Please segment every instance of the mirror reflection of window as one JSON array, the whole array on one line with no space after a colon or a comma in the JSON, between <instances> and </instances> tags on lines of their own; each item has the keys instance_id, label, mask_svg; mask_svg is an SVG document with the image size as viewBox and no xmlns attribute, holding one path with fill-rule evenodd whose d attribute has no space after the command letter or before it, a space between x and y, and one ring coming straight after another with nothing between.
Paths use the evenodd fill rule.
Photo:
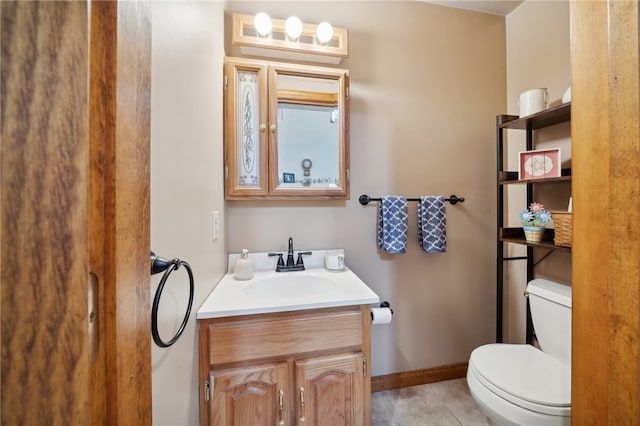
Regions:
<instances>
[{"instance_id":1,"label":"mirror reflection of window","mask_svg":"<svg viewBox=\"0 0 640 426\"><path fill-rule=\"evenodd\" d=\"M321 187L335 187L339 185L339 115L335 106L306 105L293 103L279 102L278 107L278 174L281 178L279 184L288 187L300 187L304 186ZM295 174L295 183L283 183L282 178L284 173ZM305 174L302 163L304 159L311 159L312 167Z\"/></svg>"}]
</instances>

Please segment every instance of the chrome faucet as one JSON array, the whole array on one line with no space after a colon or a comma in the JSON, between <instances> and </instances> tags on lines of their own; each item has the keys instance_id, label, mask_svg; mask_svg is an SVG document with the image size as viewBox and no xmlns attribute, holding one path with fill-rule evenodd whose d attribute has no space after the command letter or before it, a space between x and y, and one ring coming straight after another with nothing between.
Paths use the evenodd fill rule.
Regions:
<instances>
[{"instance_id":1,"label":"chrome faucet","mask_svg":"<svg viewBox=\"0 0 640 426\"><path fill-rule=\"evenodd\" d=\"M302 256L305 255L310 255L313 253L310 251L302 252L298 252L298 257L294 264L294 258L293 241L292 237L289 237L288 244L287 258L286 265L283 258L283 253L268 253L268 256L278 256L278 259L276 267L276 272L299 271L305 270L305 268Z\"/></svg>"}]
</instances>

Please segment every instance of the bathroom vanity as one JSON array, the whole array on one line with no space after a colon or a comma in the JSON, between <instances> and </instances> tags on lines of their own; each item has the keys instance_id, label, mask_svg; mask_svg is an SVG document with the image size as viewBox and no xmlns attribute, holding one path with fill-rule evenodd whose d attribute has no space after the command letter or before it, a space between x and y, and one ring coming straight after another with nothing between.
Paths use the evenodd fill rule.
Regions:
<instances>
[{"instance_id":1,"label":"bathroom vanity","mask_svg":"<svg viewBox=\"0 0 640 426\"><path fill-rule=\"evenodd\" d=\"M200 342L200 416L202 425L238 425L242 424L299 425L333 424L338 425L366 425L370 423L370 304L379 302L379 298L352 271L328 272L321 266L322 252L316 252L304 262L308 265L305 271L277 273L271 269L265 270L263 265L275 266L274 259L269 259L266 253L252 254L257 271L251 280L241 281L234 279L231 266L235 260L232 254L229 259L230 273L224 276L197 313Z\"/></svg>"}]
</instances>

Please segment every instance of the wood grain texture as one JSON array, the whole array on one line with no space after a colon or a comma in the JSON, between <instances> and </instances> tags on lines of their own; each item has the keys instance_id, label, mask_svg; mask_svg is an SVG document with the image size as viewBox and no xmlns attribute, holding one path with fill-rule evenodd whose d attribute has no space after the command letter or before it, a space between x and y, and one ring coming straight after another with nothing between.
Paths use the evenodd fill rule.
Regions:
<instances>
[{"instance_id":1,"label":"wood grain texture","mask_svg":"<svg viewBox=\"0 0 640 426\"><path fill-rule=\"evenodd\" d=\"M3 2L0 6L2 36L1 79L1 176L2 180L0 234L2 365L1 396L3 425L67 424L71 418L76 424L89 424L87 320L87 136L88 95L87 84L87 49L88 37L87 4L80 2Z\"/></svg>"},{"instance_id":2,"label":"wood grain texture","mask_svg":"<svg viewBox=\"0 0 640 426\"><path fill-rule=\"evenodd\" d=\"M225 129L225 164L228 174L225 179L225 199L242 199L246 197L253 197L262 198L268 194L268 141L270 133L267 129L269 122L267 103L268 68L266 62L256 62L247 60L231 58L225 58L225 76L226 80L225 93L224 123ZM240 139L239 126L242 118L236 112L243 101L238 93L240 73L254 73L258 91L257 95L258 107L258 126L266 126L264 131L258 131L259 139L254 142L258 151L259 173L258 177L259 181L256 187L243 187L239 184L238 173L243 167L239 154L239 146L236 142Z\"/></svg>"},{"instance_id":3,"label":"wood grain texture","mask_svg":"<svg viewBox=\"0 0 640 426\"><path fill-rule=\"evenodd\" d=\"M109 391L107 406L107 418L114 424L151 425L151 359L150 316L151 308L149 255L150 249L150 70L151 39L149 3L142 1L123 1L117 3L117 42L116 86L111 98L115 103L115 129L108 129L116 136L106 145L105 194L105 265L105 312L107 324L107 384Z\"/></svg>"},{"instance_id":4,"label":"wood grain texture","mask_svg":"<svg viewBox=\"0 0 640 426\"><path fill-rule=\"evenodd\" d=\"M371 380L371 367L372 363L371 354L371 309L370 305L362 305L360 306L362 313L362 326L363 334L362 347L361 349L364 357L363 362L365 363L364 368L365 375L363 384L364 388L363 392L365 397L364 422L365 426L371 424L371 387L372 389Z\"/></svg>"},{"instance_id":5,"label":"wood grain texture","mask_svg":"<svg viewBox=\"0 0 640 426\"><path fill-rule=\"evenodd\" d=\"M594 31L595 28L603 29L607 27L605 2L571 2L572 108L572 173L573 219L572 342L572 420L574 424L591 425L604 424L607 414L606 392L607 388L608 338L609 257L605 253L610 244L608 227L610 203L609 196L609 131L607 68L607 42L606 31Z\"/></svg>"},{"instance_id":6,"label":"wood grain texture","mask_svg":"<svg viewBox=\"0 0 640 426\"><path fill-rule=\"evenodd\" d=\"M466 377L467 367L467 363L461 363L433 368L396 373L380 376L376 376L371 379L371 393L390 390L447 380Z\"/></svg>"},{"instance_id":7,"label":"wood grain texture","mask_svg":"<svg viewBox=\"0 0 640 426\"><path fill-rule=\"evenodd\" d=\"M106 148L114 140L115 118L115 106L114 97L116 82L116 75L115 71L117 38L116 39L117 3L96 1L91 3L91 22L89 70L90 111L89 118L89 174L88 207L89 221L88 225L89 269L96 276L98 283L98 290L96 296L96 318L97 348L92 355L91 374L91 416L93 424L99 424L107 418L107 406L109 387L105 385L107 381L106 352L106 333L107 327L105 305L105 264L106 246L105 210Z\"/></svg>"},{"instance_id":8,"label":"wood grain texture","mask_svg":"<svg viewBox=\"0 0 640 426\"><path fill-rule=\"evenodd\" d=\"M198 321L199 365L198 369L199 373L199 402L200 424L205 425L211 424L210 411L213 406L206 392L206 386L210 381L211 364L210 361L210 352L211 342L209 342L209 322Z\"/></svg>"},{"instance_id":9,"label":"wood grain texture","mask_svg":"<svg viewBox=\"0 0 640 426\"><path fill-rule=\"evenodd\" d=\"M639 194L640 184L639 109L638 2L605 2L571 2L572 108L573 221L572 386L572 423L579 425L616 425L640 423L640 352L638 347L640 282Z\"/></svg>"},{"instance_id":10,"label":"wood grain texture","mask_svg":"<svg viewBox=\"0 0 640 426\"><path fill-rule=\"evenodd\" d=\"M233 409L220 387L224 383L247 387L245 375L255 373L262 383L269 383L278 364L288 365L286 374L292 376L284 381L287 416L286 424L298 424L300 409L299 386L306 386L308 398L307 408L317 413L325 413L327 418L339 418L345 420L334 424L347 424L360 425L370 423L370 374L364 364L370 360L370 305L362 305L278 313L219 318L199 320L200 404L200 421L201 425L216 424L227 424L234 414ZM215 383L212 391L214 395L211 401L207 401L202 390L212 376ZM256 398L250 411L255 412L255 407L264 405L264 399ZM313 421L313 417L310 413L306 424L326 424ZM259 420L250 424L265 424L266 417L261 415ZM339 402L335 395L349 395ZM274 398L267 393L263 393L264 398Z\"/></svg>"},{"instance_id":11,"label":"wood grain texture","mask_svg":"<svg viewBox=\"0 0 640 426\"><path fill-rule=\"evenodd\" d=\"M1 88L1 144L2 214L0 222L1 249L0 254L2 305L2 424L151 424L149 252L149 144L150 28L147 2L93 2L89 11L87 2L1 2L2 35ZM93 308L97 316L98 351L89 341L88 288L89 271L97 277L99 299Z\"/></svg>"},{"instance_id":12,"label":"wood grain texture","mask_svg":"<svg viewBox=\"0 0 640 426\"><path fill-rule=\"evenodd\" d=\"M299 360L294 363L295 369L296 387L293 391L298 393L298 401L295 416L299 419L304 415L306 424L313 425L366 425L365 412L370 410L369 395L365 395L364 382L367 378L363 377L363 353L346 353L336 355ZM298 403L304 399L304 405ZM304 387L303 391L300 386Z\"/></svg>"},{"instance_id":13,"label":"wood grain texture","mask_svg":"<svg viewBox=\"0 0 640 426\"><path fill-rule=\"evenodd\" d=\"M324 310L312 311L288 312L272 315L253 316L234 318L215 319L210 322L210 332L209 341L214 343L210 349L210 365L218 365L234 362L286 356L292 354L351 348L359 348L362 343L361 314L358 306L352 309L333 312Z\"/></svg>"},{"instance_id":14,"label":"wood grain texture","mask_svg":"<svg viewBox=\"0 0 640 426\"><path fill-rule=\"evenodd\" d=\"M275 421L269 423L264 420L269 419L277 420L284 419L286 425L292 425L293 407L290 388L290 368L287 362L271 364L215 371L212 388L213 392L210 416L212 420L207 424L223 426L272 424L279 424ZM283 391L283 410L279 409L279 390Z\"/></svg>"},{"instance_id":15,"label":"wood grain texture","mask_svg":"<svg viewBox=\"0 0 640 426\"><path fill-rule=\"evenodd\" d=\"M608 425L640 424L640 352L639 348L640 316L640 108L639 6L637 2L609 2L609 62L610 152L610 275L609 306Z\"/></svg>"}]
</instances>

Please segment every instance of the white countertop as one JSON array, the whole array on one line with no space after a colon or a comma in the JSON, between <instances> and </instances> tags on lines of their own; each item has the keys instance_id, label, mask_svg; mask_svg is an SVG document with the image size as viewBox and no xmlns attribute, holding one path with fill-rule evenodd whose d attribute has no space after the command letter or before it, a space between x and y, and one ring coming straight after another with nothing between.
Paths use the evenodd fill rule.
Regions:
<instances>
[{"instance_id":1,"label":"white countertop","mask_svg":"<svg viewBox=\"0 0 640 426\"><path fill-rule=\"evenodd\" d=\"M323 266L324 254L332 250L312 250L313 254L304 258L306 270L291 272L275 272L276 257L269 258L266 253L253 253L249 255L254 264L254 277L250 280L240 281L233 277L233 266L239 254L229 254L229 270L206 299L197 312L196 318L201 319L310 309L378 303L380 299L357 275L347 268L339 272L328 271Z\"/></svg>"}]
</instances>

